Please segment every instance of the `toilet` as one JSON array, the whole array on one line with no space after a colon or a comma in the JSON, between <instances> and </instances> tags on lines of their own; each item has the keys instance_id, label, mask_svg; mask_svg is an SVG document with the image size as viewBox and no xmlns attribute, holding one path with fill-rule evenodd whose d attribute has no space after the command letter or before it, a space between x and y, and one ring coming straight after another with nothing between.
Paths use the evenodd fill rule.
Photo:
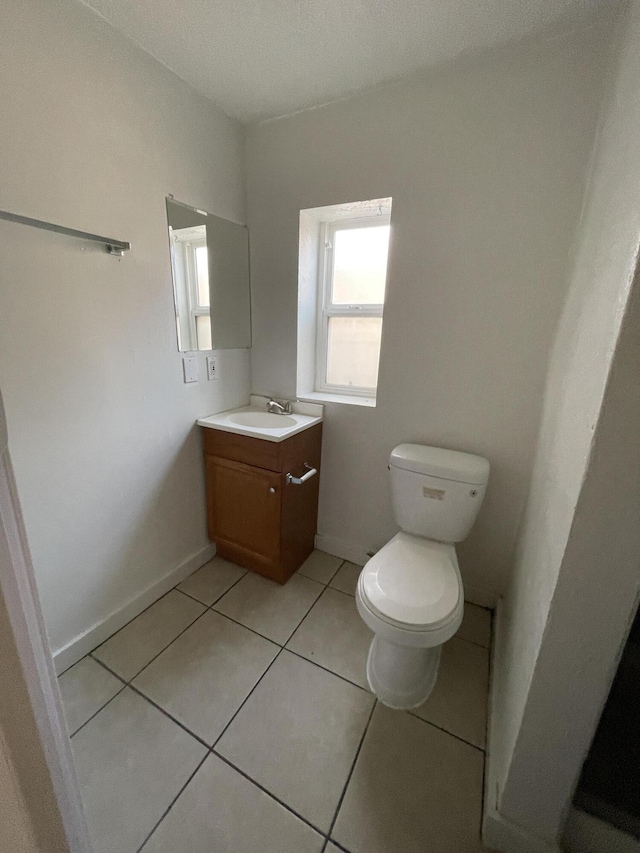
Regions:
<instances>
[{"instance_id":1,"label":"toilet","mask_svg":"<svg viewBox=\"0 0 640 853\"><path fill-rule=\"evenodd\" d=\"M465 539L473 526L484 497L489 475L489 462L481 457L453 450L412 444L401 444L392 451L389 466L393 512L400 530L364 567L358 580L355 600L361 617L374 634L368 654L367 675L370 688L383 704L395 709L409 709L421 705L430 695L437 678L442 644L453 636L461 624L464 608L464 591L454 544Z\"/></svg>"}]
</instances>

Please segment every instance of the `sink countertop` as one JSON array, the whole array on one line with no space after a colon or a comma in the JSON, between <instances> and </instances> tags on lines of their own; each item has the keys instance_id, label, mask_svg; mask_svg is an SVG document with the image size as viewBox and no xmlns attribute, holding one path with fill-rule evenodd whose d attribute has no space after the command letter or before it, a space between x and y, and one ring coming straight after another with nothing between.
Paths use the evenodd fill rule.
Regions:
<instances>
[{"instance_id":1,"label":"sink countertop","mask_svg":"<svg viewBox=\"0 0 640 853\"><path fill-rule=\"evenodd\" d=\"M297 402L292 402L292 413L285 415L273 415L274 418L282 418L283 422L281 427L274 419L273 426L268 427L235 423L231 418L243 413L256 412L267 414L266 404L268 397L251 395L250 405L216 414L197 420L197 424L203 427L252 437L274 442L280 442L323 421L323 406L315 403ZM295 423L291 424L292 419Z\"/></svg>"}]
</instances>

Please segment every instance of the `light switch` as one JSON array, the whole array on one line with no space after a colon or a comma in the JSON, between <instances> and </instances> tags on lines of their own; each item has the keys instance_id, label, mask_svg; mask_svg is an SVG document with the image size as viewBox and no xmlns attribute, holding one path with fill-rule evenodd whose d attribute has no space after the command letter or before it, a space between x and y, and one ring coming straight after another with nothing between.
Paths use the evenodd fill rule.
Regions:
<instances>
[{"instance_id":1,"label":"light switch","mask_svg":"<svg viewBox=\"0 0 640 853\"><path fill-rule=\"evenodd\" d=\"M184 383L190 383L197 382L198 378L197 361L197 357L193 356L186 356L182 358L183 362Z\"/></svg>"},{"instance_id":2,"label":"light switch","mask_svg":"<svg viewBox=\"0 0 640 853\"><path fill-rule=\"evenodd\" d=\"M219 376L218 357L216 354L211 356L207 356L207 373L209 381L214 380L218 380Z\"/></svg>"}]
</instances>

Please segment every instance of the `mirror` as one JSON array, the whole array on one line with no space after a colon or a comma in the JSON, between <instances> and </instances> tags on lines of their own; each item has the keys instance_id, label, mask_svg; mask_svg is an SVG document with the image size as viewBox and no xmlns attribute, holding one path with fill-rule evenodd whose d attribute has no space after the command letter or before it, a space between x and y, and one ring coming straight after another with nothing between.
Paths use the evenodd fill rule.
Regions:
<instances>
[{"instance_id":1,"label":"mirror","mask_svg":"<svg viewBox=\"0 0 640 853\"><path fill-rule=\"evenodd\" d=\"M178 343L179 351L244 348L251 347L251 329L248 228L178 202L170 197L166 200Z\"/></svg>"}]
</instances>

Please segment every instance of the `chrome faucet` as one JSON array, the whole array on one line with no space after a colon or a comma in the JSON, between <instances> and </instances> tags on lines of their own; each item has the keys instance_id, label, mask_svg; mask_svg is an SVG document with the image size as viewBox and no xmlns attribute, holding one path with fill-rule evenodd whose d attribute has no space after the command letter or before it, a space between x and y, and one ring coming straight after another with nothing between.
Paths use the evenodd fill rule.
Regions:
<instances>
[{"instance_id":1,"label":"chrome faucet","mask_svg":"<svg viewBox=\"0 0 640 853\"><path fill-rule=\"evenodd\" d=\"M288 401L283 405L270 397L266 405L268 412L279 415L284 415L291 414L292 410L292 406L291 401Z\"/></svg>"}]
</instances>

